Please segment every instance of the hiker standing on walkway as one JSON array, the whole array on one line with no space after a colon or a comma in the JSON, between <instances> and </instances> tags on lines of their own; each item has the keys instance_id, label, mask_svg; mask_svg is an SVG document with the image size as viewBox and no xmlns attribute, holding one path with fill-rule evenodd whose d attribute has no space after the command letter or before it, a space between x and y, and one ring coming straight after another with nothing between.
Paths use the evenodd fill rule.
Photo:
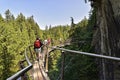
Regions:
<instances>
[{"instance_id":1,"label":"hiker standing on walkway","mask_svg":"<svg viewBox=\"0 0 120 80\"><path fill-rule=\"evenodd\" d=\"M47 44L48 46L51 42L51 39L49 39L51 38L47 39L48 44Z\"/></svg>"},{"instance_id":2,"label":"hiker standing on walkway","mask_svg":"<svg viewBox=\"0 0 120 80\"><path fill-rule=\"evenodd\" d=\"M40 57L41 58L42 58L41 49L42 44L43 45L40 39L38 38L37 37L34 43L34 48L37 58L38 62Z\"/></svg>"}]
</instances>

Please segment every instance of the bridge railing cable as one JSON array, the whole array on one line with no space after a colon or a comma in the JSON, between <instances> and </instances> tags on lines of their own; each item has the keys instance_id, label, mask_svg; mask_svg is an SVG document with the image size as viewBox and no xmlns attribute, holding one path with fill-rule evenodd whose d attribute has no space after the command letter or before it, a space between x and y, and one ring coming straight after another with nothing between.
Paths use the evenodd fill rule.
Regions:
<instances>
[{"instance_id":1,"label":"bridge railing cable","mask_svg":"<svg viewBox=\"0 0 120 80\"><path fill-rule=\"evenodd\" d=\"M120 61L120 58L118 57L114 57L103 55L91 53L78 51L66 49L64 48L54 47L52 47L50 48L60 50L73 53L77 54L81 54L85 55L90 56L101 58L113 60L118 61Z\"/></svg>"},{"instance_id":2,"label":"bridge railing cable","mask_svg":"<svg viewBox=\"0 0 120 80\"><path fill-rule=\"evenodd\" d=\"M65 48L61 48L61 46L55 46L51 47L48 47L52 50L50 50L49 55L50 53L51 52L55 50L61 50L61 52L68 52L75 54L79 54L93 57L99 58L112 60L116 61L120 61L120 58L118 57L109 56L105 55L98 54L85 52L78 51L66 49ZM64 66L64 55L65 54L61 53L63 56L62 55L63 58L62 63L62 67L61 65L62 69L61 72L57 79L58 80L60 79L61 80L65 79L64 78L64 71L66 71L67 66L68 65ZM62 47L64 46L63 44ZM65 53L67 54L69 53Z\"/></svg>"},{"instance_id":3,"label":"bridge railing cable","mask_svg":"<svg viewBox=\"0 0 120 80\"><path fill-rule=\"evenodd\" d=\"M30 46L34 46L32 45L28 46L25 50L25 58L28 64L28 66L26 66L26 67L19 71L15 74L8 78L6 79L9 80L15 80L19 78L20 76L21 78L21 74L22 75L32 68L33 65L32 64L29 59L27 55L27 50Z\"/></svg>"}]
</instances>

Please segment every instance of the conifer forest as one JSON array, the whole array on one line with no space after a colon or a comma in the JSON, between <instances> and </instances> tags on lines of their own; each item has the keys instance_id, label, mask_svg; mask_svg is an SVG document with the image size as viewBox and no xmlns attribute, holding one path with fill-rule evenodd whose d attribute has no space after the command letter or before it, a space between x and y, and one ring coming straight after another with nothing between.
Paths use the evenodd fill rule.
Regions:
<instances>
[{"instance_id":1,"label":"conifer forest","mask_svg":"<svg viewBox=\"0 0 120 80\"><path fill-rule=\"evenodd\" d=\"M34 20L33 16L27 17L27 18L21 13L15 18L11 11L10 10L6 10L5 14L5 18L2 17L2 15L0 15L0 44L0 53L1 57L0 62L0 75L1 75L0 79L4 80L19 70L19 66L18 64L20 60L24 58L24 55L22 55L24 51L24 50L29 44L33 44L36 37L40 37L43 40L50 38L52 39L52 44L50 45L56 45L60 44L60 37L62 40L62 42L64 42L70 39L74 40L71 42L76 42L69 46L67 46L65 47L69 49L80 50L85 51L92 52L91 42L92 38L93 31L93 27L92 27L94 22L93 19L94 19L94 15L90 14L90 18L88 20L85 16L79 23L75 24L74 21L70 23L72 24L70 25L63 25L65 26L60 25L52 27L50 26L46 26L45 30L40 29L38 25ZM69 63L70 67L68 67L68 69L66 72L65 78L71 80L69 79L75 78L79 78L79 76L83 76L80 78L93 78L93 79L97 77L96 75L97 71L95 68L94 62L92 58L85 56L80 55L82 56L68 54L68 55L65 61ZM58 54L54 55L55 54L51 54L49 65L50 69L49 74L52 74L52 75L50 75L51 79L54 80L55 80L55 76L54 78L51 76L54 74L57 78L58 73L59 74L60 69L59 65L61 64L58 64L60 60L60 53L61 52L57 51ZM79 43L79 41L83 41L88 42L84 44ZM70 58L72 59L70 63L69 61L69 57ZM80 74L78 73L82 73L81 75L77 75L75 74ZM91 19L93 23L91 25ZM73 71L70 70L69 69L72 69ZM85 77L88 76L89 74L89 77ZM74 74L71 73L74 72ZM51 60L54 59L56 60Z\"/></svg>"},{"instance_id":2,"label":"conifer forest","mask_svg":"<svg viewBox=\"0 0 120 80\"><path fill-rule=\"evenodd\" d=\"M24 59L25 58L24 53L25 48L34 43L34 42L37 36L38 37L43 41L46 39L51 39L51 43L50 46L54 46L67 43L70 43L70 45L67 45L62 48L73 50L92 53L105 55L119 57L120 45L119 47L120 37L120 33L119 35L120 30L119 26L120 26L119 22L120 20L119 18L120 14L117 14L117 12L119 4L114 5L116 0L88 0L91 2L91 6L92 8L89 12L89 18L83 17L84 18L77 23L74 22L74 18L70 16L70 25L59 25L55 26L47 25L46 26L44 30L42 30L38 24L34 19L34 17L32 14L30 17L26 17L23 13L19 13L16 18L9 9L4 12L5 17L3 17L0 13L0 80L5 80L20 70L19 67L19 61ZM120 71L119 66L119 62L111 61L104 60L89 56L84 55L74 54L66 52L65 55L65 63L64 80L118 80L120 79L119 74ZM51 80L57 80L61 70L61 52L58 50L54 50L56 51L51 52L48 65L49 66L49 70L48 74ZM120 1L117 2L120 3ZM108 7L111 6L113 7Z\"/></svg>"}]
</instances>

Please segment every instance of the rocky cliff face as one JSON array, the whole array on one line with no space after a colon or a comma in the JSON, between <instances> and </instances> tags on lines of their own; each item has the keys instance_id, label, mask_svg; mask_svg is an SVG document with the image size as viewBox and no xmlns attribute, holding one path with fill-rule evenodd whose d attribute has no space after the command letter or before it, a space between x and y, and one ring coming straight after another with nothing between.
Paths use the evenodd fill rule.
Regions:
<instances>
[{"instance_id":1,"label":"rocky cliff face","mask_svg":"<svg viewBox=\"0 0 120 80\"><path fill-rule=\"evenodd\" d=\"M91 0L93 4L94 8L96 8L96 25L98 26L96 32L94 34L94 39L93 39L96 53L105 55L112 56L120 57L120 0ZM100 80L120 80L120 70L119 63L115 61L102 59L100 60L99 60L100 76Z\"/></svg>"}]
</instances>

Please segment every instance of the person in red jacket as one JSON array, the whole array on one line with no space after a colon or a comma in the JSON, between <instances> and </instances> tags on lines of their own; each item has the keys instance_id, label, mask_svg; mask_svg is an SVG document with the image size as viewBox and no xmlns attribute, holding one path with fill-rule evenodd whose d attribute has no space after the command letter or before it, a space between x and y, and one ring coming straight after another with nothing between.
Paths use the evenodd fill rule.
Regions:
<instances>
[{"instance_id":1,"label":"person in red jacket","mask_svg":"<svg viewBox=\"0 0 120 80\"><path fill-rule=\"evenodd\" d=\"M41 53L40 55L41 51L41 46L43 45L40 39L38 38L37 37L34 43L34 48L37 58L38 62L39 61L39 57L42 57Z\"/></svg>"},{"instance_id":2,"label":"person in red jacket","mask_svg":"<svg viewBox=\"0 0 120 80\"><path fill-rule=\"evenodd\" d=\"M48 45L49 45L51 41L50 39L51 38L47 39Z\"/></svg>"}]
</instances>

